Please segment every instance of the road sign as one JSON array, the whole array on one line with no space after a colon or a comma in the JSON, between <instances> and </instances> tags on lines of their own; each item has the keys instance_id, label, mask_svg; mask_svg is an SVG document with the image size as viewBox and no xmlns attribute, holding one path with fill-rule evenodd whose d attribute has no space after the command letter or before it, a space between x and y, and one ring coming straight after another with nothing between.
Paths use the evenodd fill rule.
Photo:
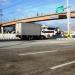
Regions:
<instances>
[{"instance_id":1,"label":"road sign","mask_svg":"<svg viewBox=\"0 0 75 75\"><path fill-rule=\"evenodd\" d=\"M57 13L63 13L64 11L64 6L59 6L61 7L57 7L56 12Z\"/></svg>"}]
</instances>

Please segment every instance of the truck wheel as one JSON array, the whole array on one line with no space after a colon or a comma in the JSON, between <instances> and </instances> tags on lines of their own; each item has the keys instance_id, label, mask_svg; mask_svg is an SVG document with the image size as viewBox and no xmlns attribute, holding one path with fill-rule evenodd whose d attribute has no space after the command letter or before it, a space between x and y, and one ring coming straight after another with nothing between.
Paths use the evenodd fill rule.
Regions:
<instances>
[{"instance_id":1,"label":"truck wheel","mask_svg":"<svg viewBox=\"0 0 75 75\"><path fill-rule=\"evenodd\" d=\"M45 37L43 36L41 36L41 40L45 39Z\"/></svg>"},{"instance_id":2,"label":"truck wheel","mask_svg":"<svg viewBox=\"0 0 75 75\"><path fill-rule=\"evenodd\" d=\"M28 40L32 40L33 38L34 37L30 36L29 35Z\"/></svg>"}]
</instances>

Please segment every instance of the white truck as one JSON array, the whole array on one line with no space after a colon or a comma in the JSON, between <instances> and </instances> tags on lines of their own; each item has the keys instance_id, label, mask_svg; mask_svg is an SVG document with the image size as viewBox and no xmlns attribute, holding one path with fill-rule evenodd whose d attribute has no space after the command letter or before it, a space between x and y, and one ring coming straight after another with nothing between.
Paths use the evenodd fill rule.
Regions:
<instances>
[{"instance_id":1,"label":"white truck","mask_svg":"<svg viewBox=\"0 0 75 75\"><path fill-rule=\"evenodd\" d=\"M57 32L56 28L50 27L45 25L45 27L43 24L42 29L41 35L45 36L45 38L53 38L57 33Z\"/></svg>"},{"instance_id":2,"label":"white truck","mask_svg":"<svg viewBox=\"0 0 75 75\"><path fill-rule=\"evenodd\" d=\"M16 36L22 39L30 39L28 40L33 39L38 39L51 38L49 37L53 36L54 32L53 32L47 29L49 28L44 26L43 28L42 25L34 23L23 23L17 22L16 25Z\"/></svg>"},{"instance_id":3,"label":"white truck","mask_svg":"<svg viewBox=\"0 0 75 75\"><path fill-rule=\"evenodd\" d=\"M41 37L41 25L32 23L16 23L16 36L22 39L33 39Z\"/></svg>"}]
</instances>

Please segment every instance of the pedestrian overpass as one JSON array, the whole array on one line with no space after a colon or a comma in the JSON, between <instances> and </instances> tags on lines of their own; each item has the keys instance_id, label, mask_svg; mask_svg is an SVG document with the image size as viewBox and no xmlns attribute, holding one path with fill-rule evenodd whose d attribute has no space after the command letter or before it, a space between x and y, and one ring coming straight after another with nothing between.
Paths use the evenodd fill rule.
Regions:
<instances>
[{"instance_id":1,"label":"pedestrian overpass","mask_svg":"<svg viewBox=\"0 0 75 75\"><path fill-rule=\"evenodd\" d=\"M6 23L1 24L1 26L9 26L16 25L16 22L27 22L25 23L37 22L42 21L53 20L66 19L67 17L67 13L66 12L64 13L56 14L52 14L43 16L39 16L30 18L21 19L8 22L4 22ZM75 11L72 11L71 14L71 18L75 18Z\"/></svg>"}]
</instances>

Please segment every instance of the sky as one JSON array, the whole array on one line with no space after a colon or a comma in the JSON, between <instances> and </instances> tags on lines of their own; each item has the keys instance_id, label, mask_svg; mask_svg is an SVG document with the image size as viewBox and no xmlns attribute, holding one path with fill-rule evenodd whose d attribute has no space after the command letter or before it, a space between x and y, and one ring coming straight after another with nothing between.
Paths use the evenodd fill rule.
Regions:
<instances>
[{"instance_id":1,"label":"sky","mask_svg":"<svg viewBox=\"0 0 75 75\"><path fill-rule=\"evenodd\" d=\"M2 8L3 18L2 16L2 21L8 21L18 19L24 18L28 18L37 16L38 13L39 16L43 15L56 13L56 8L62 5L66 8L66 0L0 0L0 12L1 14L1 10ZM62 30L64 30L62 29L67 30L67 20L55 20L51 21L45 21L39 22L37 23L45 24L51 26L57 26L58 27L59 26ZM71 9L71 11L75 10L75 0L69 0L69 5ZM71 26L74 31L75 27L75 25L74 27L75 21L74 22L75 19L71 19L71 25L73 26Z\"/></svg>"}]
</instances>

